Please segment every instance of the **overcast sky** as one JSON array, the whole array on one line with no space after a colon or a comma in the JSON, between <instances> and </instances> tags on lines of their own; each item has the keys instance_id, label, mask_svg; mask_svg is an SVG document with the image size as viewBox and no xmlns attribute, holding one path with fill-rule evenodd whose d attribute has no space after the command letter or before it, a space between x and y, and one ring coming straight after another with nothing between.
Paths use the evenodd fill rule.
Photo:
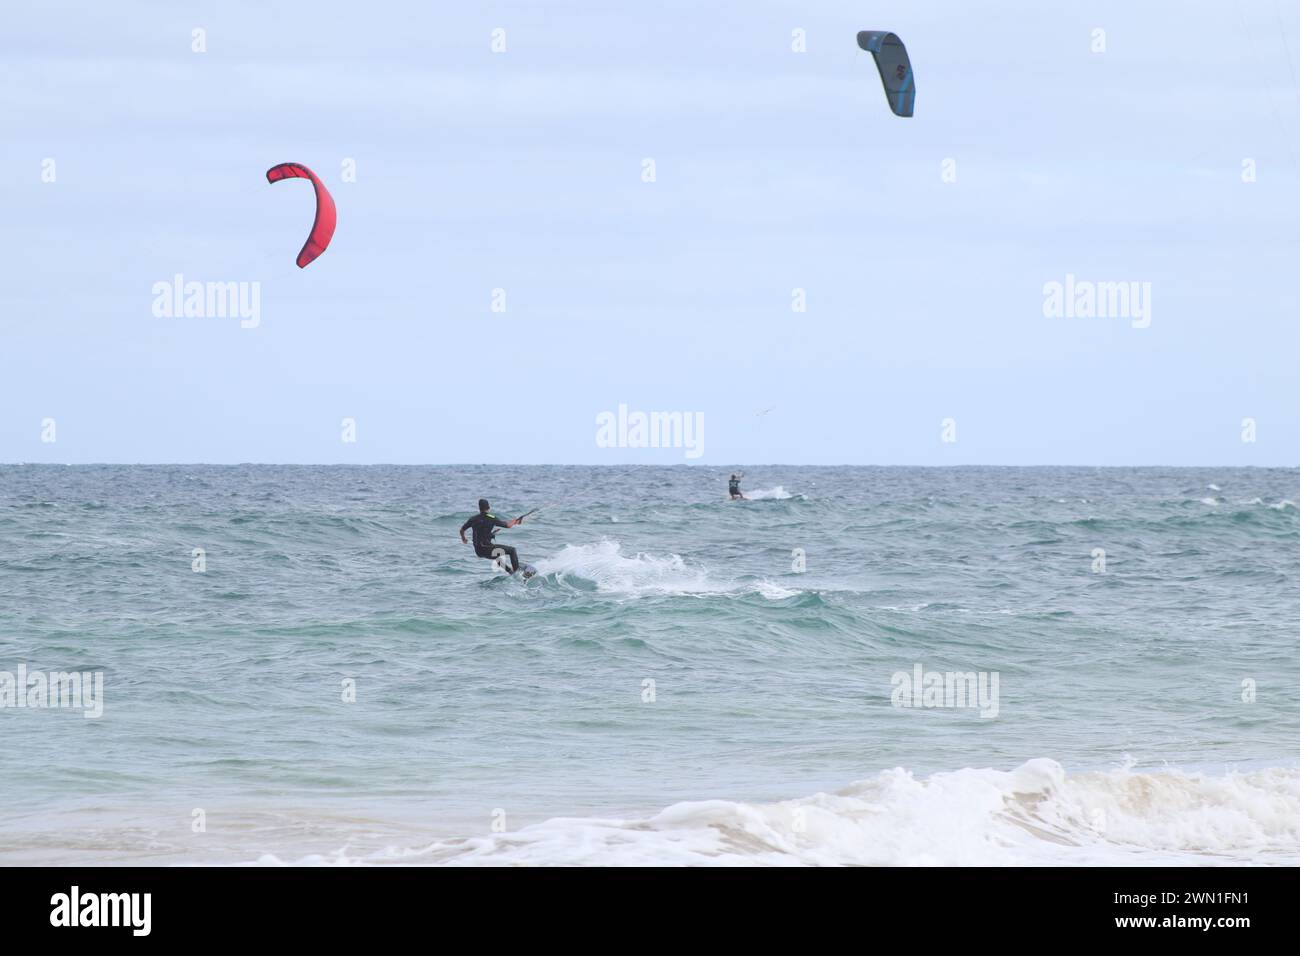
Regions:
<instances>
[{"instance_id":1,"label":"overcast sky","mask_svg":"<svg viewBox=\"0 0 1300 956\"><path fill-rule=\"evenodd\" d=\"M1297 464L1300 433L1296 276L1300 274L1300 7L1271 0L1047 3L1007 0L993 13L965 0L915 0L890 4L667 0L649 4L566 2L131 3L17 1L6 4L0 74L0 461L831 464ZM705 453L597 447L596 415L618 409L702 413ZM187 281L260 283L260 319L155 317L153 285L179 274ZM1127 317L1044 316L1044 284L1077 281L1150 283L1149 326ZM871 59L854 41L859 29L891 29L905 41L917 75L916 116L891 115ZM288 160L313 167L335 195L340 225L330 249L304 271L294 265L315 208L307 182L266 183L265 169ZM1257 442L1242 442L1242 419L1256 420ZM356 443L342 441L342 419L356 419ZM493 289L505 289L506 312L492 312ZM792 310L794 289L806 290L806 312ZM956 442L941 441L943 420L954 420ZM805 31L807 52L791 50L795 30Z\"/></svg>"}]
</instances>

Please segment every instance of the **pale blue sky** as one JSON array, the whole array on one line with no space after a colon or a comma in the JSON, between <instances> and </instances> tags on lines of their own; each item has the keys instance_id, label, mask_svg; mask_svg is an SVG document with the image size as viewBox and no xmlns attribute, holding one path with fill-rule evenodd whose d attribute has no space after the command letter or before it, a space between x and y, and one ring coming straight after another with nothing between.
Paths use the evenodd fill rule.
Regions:
<instances>
[{"instance_id":1,"label":"pale blue sky","mask_svg":"<svg viewBox=\"0 0 1300 956\"><path fill-rule=\"evenodd\" d=\"M111 4L32 1L8 4L0 49L0 461L673 463L683 452L597 448L595 415L618 406L705 414L705 464L1296 464L1300 425L1297 378L1300 175L1300 8L1272 0L1146 3L1006 1L994 13L957 0L885 4L770 2L315 2L305 9L250 2ZM261 327L244 331L234 319L155 319L151 286L178 273L195 280L261 282ZM1153 321L1044 318L1042 286L1065 278L1151 281ZM264 170L281 161L302 161L327 180L340 209L333 246L305 271L293 265L313 209L306 183L266 184ZM858 29L893 29L908 45L918 80L915 118L890 114L869 56L854 43ZM357 444L340 442L340 419L357 418ZM507 289L507 314L488 310L494 287ZM940 443L940 420L955 418L958 442ZM191 53L192 28L206 28L208 53ZM793 288L807 289L808 313L791 313ZM1240 442L1245 416L1258 420L1258 442ZM1241 183L1242 159L1258 162L1258 182ZM41 443L43 418L57 420L57 443ZM807 54L790 52L793 29L807 31ZM1107 53L1089 51L1094 27L1106 30ZM940 182L940 163L955 158L957 183ZM640 182L645 157L657 161L658 182ZM339 181L344 159L356 159L357 183ZM489 49L495 27L506 30L507 53ZM41 183L43 159L56 160L57 182Z\"/></svg>"}]
</instances>

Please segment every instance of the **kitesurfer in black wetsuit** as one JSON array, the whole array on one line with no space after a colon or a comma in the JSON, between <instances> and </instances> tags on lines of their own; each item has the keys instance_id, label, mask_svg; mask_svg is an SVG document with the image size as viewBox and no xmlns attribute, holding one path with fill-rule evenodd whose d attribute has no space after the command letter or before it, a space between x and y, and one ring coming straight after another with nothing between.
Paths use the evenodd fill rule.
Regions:
<instances>
[{"instance_id":1,"label":"kitesurfer in black wetsuit","mask_svg":"<svg viewBox=\"0 0 1300 956\"><path fill-rule=\"evenodd\" d=\"M469 543L465 535L466 529L472 529L474 551L479 557L494 560L502 554L507 555L511 561L510 574L519 570L519 561L516 549L510 546L494 544L493 537L497 528L510 528L522 523L523 517L504 521L490 512L490 503L485 499L478 499L479 513L468 519L459 530L462 543Z\"/></svg>"},{"instance_id":2,"label":"kitesurfer in black wetsuit","mask_svg":"<svg viewBox=\"0 0 1300 956\"><path fill-rule=\"evenodd\" d=\"M745 500L745 496L740 492L739 481L743 477L743 473L734 473L730 476L729 483L729 488L730 498L734 500L738 499Z\"/></svg>"}]
</instances>

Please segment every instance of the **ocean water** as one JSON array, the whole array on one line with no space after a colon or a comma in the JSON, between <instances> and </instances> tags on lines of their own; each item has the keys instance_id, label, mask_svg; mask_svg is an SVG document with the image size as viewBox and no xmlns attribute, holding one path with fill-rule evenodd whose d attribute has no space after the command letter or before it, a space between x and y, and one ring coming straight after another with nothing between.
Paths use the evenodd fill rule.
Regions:
<instances>
[{"instance_id":1,"label":"ocean water","mask_svg":"<svg viewBox=\"0 0 1300 956\"><path fill-rule=\"evenodd\" d=\"M0 466L0 672L101 672L103 715L39 706L0 709L0 863L827 864L1300 864L1300 471L1251 469L913 468L745 467L748 502L726 501L726 470L702 467L546 467L32 466ZM541 571L531 582L502 575L460 543L456 532L482 494L507 516L546 504L533 519L499 536ZM903 693L918 668L924 674L974 673L977 700Z\"/></svg>"}]
</instances>

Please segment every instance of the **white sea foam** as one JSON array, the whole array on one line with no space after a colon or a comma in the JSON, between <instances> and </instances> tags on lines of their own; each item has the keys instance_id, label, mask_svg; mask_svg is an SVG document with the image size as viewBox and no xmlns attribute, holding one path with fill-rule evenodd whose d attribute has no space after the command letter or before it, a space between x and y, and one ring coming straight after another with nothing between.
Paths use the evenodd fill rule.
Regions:
<instances>
[{"instance_id":1,"label":"white sea foam","mask_svg":"<svg viewBox=\"0 0 1300 956\"><path fill-rule=\"evenodd\" d=\"M746 490L742 492L748 500L783 500L795 498L803 498L803 495L796 495L786 492L783 486L779 485L768 489Z\"/></svg>"},{"instance_id":2,"label":"white sea foam","mask_svg":"<svg viewBox=\"0 0 1300 956\"><path fill-rule=\"evenodd\" d=\"M1294 501L1286 499L1271 503L1262 498L1257 496L1244 502L1245 504L1266 506L1272 509L1281 511L1289 507L1293 508L1297 507Z\"/></svg>"},{"instance_id":3,"label":"white sea foam","mask_svg":"<svg viewBox=\"0 0 1300 956\"><path fill-rule=\"evenodd\" d=\"M510 833L438 842L423 848L393 848L361 858L313 856L296 862L462 865L1116 865L1297 864L1300 860L1300 770L1275 768L1220 776L1176 771L1138 772L1128 769L1068 775L1058 762L1040 757L1012 770L966 769L919 778L899 768L833 793L762 805L717 800L678 803L646 819L557 818ZM258 862L279 863L274 856Z\"/></svg>"},{"instance_id":4,"label":"white sea foam","mask_svg":"<svg viewBox=\"0 0 1300 956\"><path fill-rule=\"evenodd\" d=\"M561 582L581 587L583 582L594 584L597 591L635 596L658 595L701 595L737 592L756 592L772 600L789 598L799 593L764 580L744 582L730 580L702 566L688 563L676 553L663 556L641 553L626 557L617 541L605 539L598 543L583 545L568 545L552 557L535 562L541 575L554 575Z\"/></svg>"}]
</instances>

